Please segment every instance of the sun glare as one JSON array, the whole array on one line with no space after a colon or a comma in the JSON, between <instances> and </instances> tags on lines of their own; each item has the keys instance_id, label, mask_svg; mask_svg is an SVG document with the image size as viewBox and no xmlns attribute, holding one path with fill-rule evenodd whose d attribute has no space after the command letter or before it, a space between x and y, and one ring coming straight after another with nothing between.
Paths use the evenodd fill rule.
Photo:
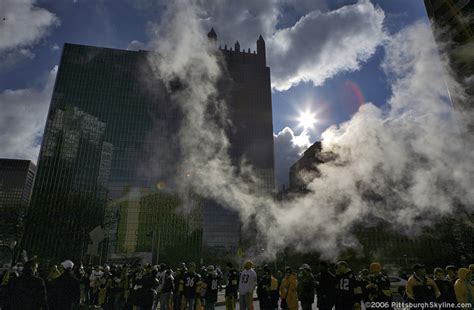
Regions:
<instances>
[{"instance_id":1,"label":"sun glare","mask_svg":"<svg viewBox=\"0 0 474 310\"><path fill-rule=\"evenodd\" d=\"M312 113L308 111L304 111L306 112L301 112L298 118L299 126L303 127L305 129L312 129L315 123L317 122L316 115L315 113Z\"/></svg>"}]
</instances>

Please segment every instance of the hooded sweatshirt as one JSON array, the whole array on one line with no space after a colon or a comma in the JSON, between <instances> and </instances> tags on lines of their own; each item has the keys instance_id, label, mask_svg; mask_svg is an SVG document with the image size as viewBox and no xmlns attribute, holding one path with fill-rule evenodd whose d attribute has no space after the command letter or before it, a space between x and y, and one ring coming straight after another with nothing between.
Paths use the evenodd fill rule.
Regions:
<instances>
[{"instance_id":1,"label":"hooded sweatshirt","mask_svg":"<svg viewBox=\"0 0 474 310\"><path fill-rule=\"evenodd\" d=\"M470 277L469 279L468 275L470 272L470 270L466 268L461 268L458 270L458 274L459 278L456 282L454 286L456 296L458 303L470 303L474 306L474 288L470 282Z\"/></svg>"}]
</instances>

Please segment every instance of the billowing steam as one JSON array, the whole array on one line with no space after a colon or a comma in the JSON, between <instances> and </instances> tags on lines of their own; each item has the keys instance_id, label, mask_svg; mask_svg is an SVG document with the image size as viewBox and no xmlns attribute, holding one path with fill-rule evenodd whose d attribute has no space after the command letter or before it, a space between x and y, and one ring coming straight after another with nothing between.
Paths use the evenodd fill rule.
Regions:
<instances>
[{"instance_id":1,"label":"billowing steam","mask_svg":"<svg viewBox=\"0 0 474 310\"><path fill-rule=\"evenodd\" d=\"M443 216L451 216L455 205L474 211L474 151L472 140L466 139L466 129L457 119L448 101L442 67L437 65L438 57L429 26L424 23L415 23L387 40L383 68L392 81L392 95L384 110L370 103L364 104L351 120L338 126L331 127L322 134L324 151L336 153L336 159L318 166L322 177L312 179L308 187L310 192L304 196L283 203L275 202L272 196L252 192L254 182L260 182L253 176L252 169L244 164L238 169L232 165L227 151L229 143L222 125L227 125L225 102L218 100L216 83L221 75L219 58L205 36L199 18L200 8L185 1L172 1L157 30L155 46L159 56L150 59L157 73L165 82L182 81L181 87L174 91L173 99L181 105L185 117L179 133L181 148L186 150L182 164L182 179L188 181L188 186L201 195L214 199L223 205L238 211L244 223L254 219L259 234L265 242L266 254L272 255L290 244L300 251L316 250L331 258L338 255L342 249L358 244L350 232L354 225L370 218L380 218L405 231L416 231Z\"/></svg>"}]
</instances>

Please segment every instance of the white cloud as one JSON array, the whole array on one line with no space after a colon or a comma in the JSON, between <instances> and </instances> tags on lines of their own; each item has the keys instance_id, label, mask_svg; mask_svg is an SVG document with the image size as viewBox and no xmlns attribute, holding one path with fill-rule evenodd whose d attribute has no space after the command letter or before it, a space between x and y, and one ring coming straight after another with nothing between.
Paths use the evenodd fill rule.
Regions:
<instances>
[{"instance_id":1,"label":"white cloud","mask_svg":"<svg viewBox=\"0 0 474 310\"><path fill-rule=\"evenodd\" d=\"M248 0L241 1L231 0L198 0L194 6L201 27L199 35L204 35L212 26L216 29L219 45L232 47L237 40L243 49L256 50L256 40L261 33L267 44L267 62L271 68L272 80L272 88L279 90L286 90L300 82L309 81L316 85L321 85L326 80L341 72L358 70L363 62L367 61L374 53L377 47L382 44L385 37L383 26L385 15L382 9L376 7L368 0L360 0L352 5L348 5L332 11L327 11L326 1L320 0L309 1L281 0L264 0L260 1ZM160 1L140 0L138 7L145 9L165 7L166 2ZM156 29L159 25L151 25L150 29ZM152 37L157 34L150 31Z\"/></svg>"},{"instance_id":2,"label":"white cloud","mask_svg":"<svg viewBox=\"0 0 474 310\"><path fill-rule=\"evenodd\" d=\"M30 46L36 43L47 34L51 27L59 24L59 20L56 15L42 8L35 6L35 0L4 0L0 2L0 11L4 20L0 29L0 52L6 50Z\"/></svg>"},{"instance_id":3,"label":"white cloud","mask_svg":"<svg viewBox=\"0 0 474 310\"><path fill-rule=\"evenodd\" d=\"M52 51L58 51L60 49L59 45L55 43L51 48Z\"/></svg>"},{"instance_id":4,"label":"white cloud","mask_svg":"<svg viewBox=\"0 0 474 310\"><path fill-rule=\"evenodd\" d=\"M1 92L0 95L0 126L0 157L29 159L36 162L38 155L42 136L50 103L52 91L57 71L56 65L45 78L44 84L41 89L33 88L20 89L12 90L8 89Z\"/></svg>"},{"instance_id":5,"label":"white cloud","mask_svg":"<svg viewBox=\"0 0 474 310\"><path fill-rule=\"evenodd\" d=\"M309 136L305 130L300 135L296 135L290 127L286 127L278 133L274 135L275 171L275 179L279 190L283 184L288 189L289 181L289 168L299 159L301 155L311 144Z\"/></svg>"},{"instance_id":6,"label":"white cloud","mask_svg":"<svg viewBox=\"0 0 474 310\"><path fill-rule=\"evenodd\" d=\"M382 9L376 7L369 1L362 0L353 5L345 6L334 11L327 12L313 11L302 17L293 27L279 30L267 40L267 50L270 67L272 68L272 83L274 88L278 90L286 90L299 83L309 81L317 86L323 84L325 80L334 76L340 72L358 70L362 62L367 61L374 53L377 47L383 42L385 35L383 28L383 23L385 15Z\"/></svg>"},{"instance_id":7,"label":"white cloud","mask_svg":"<svg viewBox=\"0 0 474 310\"><path fill-rule=\"evenodd\" d=\"M326 8L325 1L266 0L262 1L214 1L202 0L200 4L200 18L206 30L214 26L217 32L219 44L231 46L238 40L242 48L254 50L259 34L263 34L267 44L267 59L272 73L272 87L278 90L286 90L301 82L310 81L315 85L321 85L325 80L334 76L340 72L358 70L361 64L369 59L385 38L383 27L385 15L382 9L376 7L368 0L361 0L355 4L342 7L333 11L322 11ZM277 29L277 25L290 17L286 15L301 17L296 24L287 28Z\"/></svg>"},{"instance_id":8,"label":"white cloud","mask_svg":"<svg viewBox=\"0 0 474 310\"><path fill-rule=\"evenodd\" d=\"M21 48L13 50L12 50L2 53L0 51L0 57L4 58L0 61L0 70L7 70L11 68L20 63L26 62L26 61L34 59L36 55L29 49L25 48Z\"/></svg>"}]
</instances>

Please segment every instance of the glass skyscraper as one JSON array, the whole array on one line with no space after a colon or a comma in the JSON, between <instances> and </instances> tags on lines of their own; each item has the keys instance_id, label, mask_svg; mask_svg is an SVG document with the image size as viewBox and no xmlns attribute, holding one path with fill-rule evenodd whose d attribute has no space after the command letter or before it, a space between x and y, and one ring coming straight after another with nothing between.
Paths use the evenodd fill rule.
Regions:
<instances>
[{"instance_id":1,"label":"glass skyscraper","mask_svg":"<svg viewBox=\"0 0 474 310\"><path fill-rule=\"evenodd\" d=\"M6 159L0 158L0 242L4 244L9 244L20 240L22 235L24 219L30 199L36 171L36 167L30 160Z\"/></svg>"},{"instance_id":2,"label":"glass skyscraper","mask_svg":"<svg viewBox=\"0 0 474 310\"><path fill-rule=\"evenodd\" d=\"M99 225L103 226L107 236L100 249L111 260L138 258L170 261L202 258L202 249L220 249L229 253L236 252L240 238L240 227L238 215L223 207L190 193L187 197L178 196L174 190L181 151L177 134L180 126L180 111L164 84L153 73L148 61L151 52L121 50L70 44L64 44L38 163L38 172L28 216L28 225L23 243L29 254L52 259L78 258L86 256L90 230ZM256 168L270 192L273 188L273 148L272 115L269 67L265 65L264 42L261 38L257 44L258 53L221 49L233 84L224 86L223 95L228 98L231 120L237 126L230 136L232 158L236 163L244 154Z\"/></svg>"}]
</instances>

